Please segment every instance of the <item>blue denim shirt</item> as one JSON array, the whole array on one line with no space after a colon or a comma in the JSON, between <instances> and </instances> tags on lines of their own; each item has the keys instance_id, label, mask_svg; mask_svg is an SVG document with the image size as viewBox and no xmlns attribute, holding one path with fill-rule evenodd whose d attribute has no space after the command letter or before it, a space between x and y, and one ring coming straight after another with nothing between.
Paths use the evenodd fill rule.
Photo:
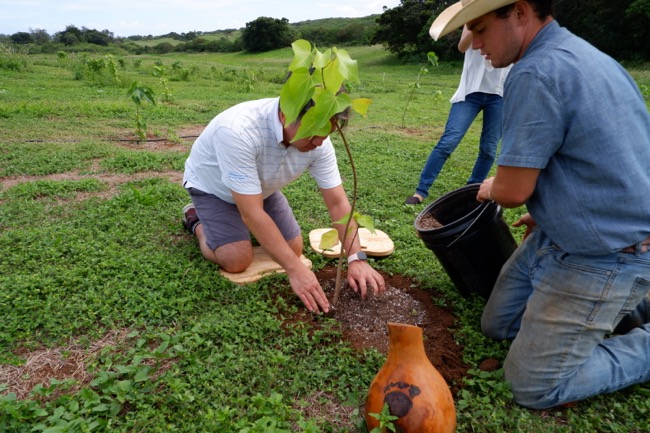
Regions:
<instances>
[{"instance_id":1,"label":"blue denim shirt","mask_svg":"<svg viewBox=\"0 0 650 433\"><path fill-rule=\"evenodd\" d=\"M570 253L592 255L608 254L639 242L650 235L650 115L636 83L617 62L553 21L538 33L521 59L512 68L506 81L504 99L504 132L498 165L541 169L535 190L526 205L538 225L557 246Z\"/></svg>"}]
</instances>

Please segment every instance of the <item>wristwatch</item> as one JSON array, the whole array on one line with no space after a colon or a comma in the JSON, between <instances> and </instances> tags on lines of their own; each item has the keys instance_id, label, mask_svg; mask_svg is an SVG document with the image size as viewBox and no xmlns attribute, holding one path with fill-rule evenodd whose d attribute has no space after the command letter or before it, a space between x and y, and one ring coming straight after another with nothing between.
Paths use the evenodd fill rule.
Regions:
<instances>
[{"instance_id":1,"label":"wristwatch","mask_svg":"<svg viewBox=\"0 0 650 433\"><path fill-rule=\"evenodd\" d=\"M367 259L367 255L364 251L360 251L356 253L351 255L347 257L348 264L349 264L354 261L360 260L362 261L366 261Z\"/></svg>"}]
</instances>

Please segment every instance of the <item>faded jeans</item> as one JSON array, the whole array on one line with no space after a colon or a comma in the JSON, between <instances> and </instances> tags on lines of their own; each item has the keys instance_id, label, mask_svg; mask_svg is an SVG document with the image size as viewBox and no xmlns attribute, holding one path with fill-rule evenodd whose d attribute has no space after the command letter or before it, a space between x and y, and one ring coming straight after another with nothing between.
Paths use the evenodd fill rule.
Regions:
<instances>
[{"instance_id":1,"label":"faded jeans","mask_svg":"<svg viewBox=\"0 0 650 433\"><path fill-rule=\"evenodd\" d=\"M612 392L632 385L650 380L650 323L636 328L624 335L607 337L622 318L637 307L650 289L650 252L642 253L639 246L636 253L615 253L602 256L583 256L566 253L553 244L541 230L537 229L523 242L503 267L482 316L482 328L485 335L497 339L513 339L504 364L505 379L511 383L515 402L527 407L542 409L604 393Z\"/></svg>"},{"instance_id":2,"label":"faded jeans","mask_svg":"<svg viewBox=\"0 0 650 433\"><path fill-rule=\"evenodd\" d=\"M474 165L472 173L467 183L480 183L487 177L496 157L498 144L502 134L502 116L503 98L496 94L490 94L478 92L467 95L465 101L453 103L449 114L444 133L430 154L426 163L421 173L416 192L424 198L428 197L428 191L436 179L450 155L454 152L480 111L483 110L483 124L480 138L478 155Z\"/></svg>"}]
</instances>

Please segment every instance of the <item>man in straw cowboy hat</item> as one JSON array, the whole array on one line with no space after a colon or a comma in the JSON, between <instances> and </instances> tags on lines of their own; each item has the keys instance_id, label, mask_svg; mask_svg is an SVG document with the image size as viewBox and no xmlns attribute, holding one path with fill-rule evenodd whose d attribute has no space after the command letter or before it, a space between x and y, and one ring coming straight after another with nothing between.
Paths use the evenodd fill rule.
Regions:
<instances>
[{"instance_id":1,"label":"man in straw cowboy hat","mask_svg":"<svg viewBox=\"0 0 650 433\"><path fill-rule=\"evenodd\" d=\"M511 383L515 401L524 406L540 409L575 401L650 380L650 296L650 199L650 116L645 102L635 82L617 62L559 25L552 16L553 0L464 0L447 8L434 22L429 33L436 39L465 24L473 35L472 45L498 68L514 64L505 82L502 148L495 176L483 181L477 196L478 201L492 200L505 207L526 206L528 211L513 226L527 226L523 242L503 268L482 316L482 331L491 338L513 340L504 364L505 378Z\"/></svg>"}]
</instances>

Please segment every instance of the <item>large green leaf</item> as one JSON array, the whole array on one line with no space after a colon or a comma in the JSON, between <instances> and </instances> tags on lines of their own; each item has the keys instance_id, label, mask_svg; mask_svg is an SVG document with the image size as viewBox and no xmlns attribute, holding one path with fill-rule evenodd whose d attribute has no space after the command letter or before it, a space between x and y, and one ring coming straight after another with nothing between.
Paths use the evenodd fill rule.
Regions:
<instances>
[{"instance_id":1,"label":"large green leaf","mask_svg":"<svg viewBox=\"0 0 650 433\"><path fill-rule=\"evenodd\" d=\"M338 58L332 62L325 68L323 70L323 81L326 88L336 93L341 89L341 87L345 80L345 77L341 74L339 66L340 62Z\"/></svg>"},{"instance_id":2,"label":"large green leaf","mask_svg":"<svg viewBox=\"0 0 650 433\"><path fill-rule=\"evenodd\" d=\"M306 112L301 121L301 125L298 130L292 141L293 142L303 138L316 136L323 137L328 136L331 130L331 125L328 119L323 122L324 117L320 113L323 109L317 109L318 105L316 105Z\"/></svg>"},{"instance_id":3,"label":"large green leaf","mask_svg":"<svg viewBox=\"0 0 650 433\"><path fill-rule=\"evenodd\" d=\"M333 59L332 54L332 50L328 49L323 53L317 50L313 58L313 67L317 69L321 69L326 67Z\"/></svg>"},{"instance_id":4,"label":"large green leaf","mask_svg":"<svg viewBox=\"0 0 650 433\"><path fill-rule=\"evenodd\" d=\"M330 120L334 115L343 111L352 104L352 100L348 93L344 93L336 94L338 89L331 88L325 89L321 88L317 88L314 93L313 98L315 102L315 106L314 108L320 115L324 117L323 121L329 123Z\"/></svg>"},{"instance_id":5,"label":"large green leaf","mask_svg":"<svg viewBox=\"0 0 650 433\"><path fill-rule=\"evenodd\" d=\"M292 71L292 74L282 88L280 94L280 107L286 118L286 123L289 124L296 120L300 112L307 102L312 98L315 88L312 76L307 68L300 68Z\"/></svg>"},{"instance_id":6,"label":"large green leaf","mask_svg":"<svg viewBox=\"0 0 650 433\"><path fill-rule=\"evenodd\" d=\"M305 40L301 39L293 42L292 47L295 55L292 62L289 67L289 71L294 71L294 70L303 68L308 70L311 67L313 58L312 47L310 43Z\"/></svg>"},{"instance_id":7,"label":"large green leaf","mask_svg":"<svg viewBox=\"0 0 650 433\"><path fill-rule=\"evenodd\" d=\"M154 91L150 88L136 81L134 81L127 92L127 96L131 98L134 103L138 106L140 106L143 100L155 105L155 96Z\"/></svg>"},{"instance_id":8,"label":"large green leaf","mask_svg":"<svg viewBox=\"0 0 650 433\"><path fill-rule=\"evenodd\" d=\"M335 50L336 55L338 62L338 70L344 79L352 83L359 83L358 72L358 66L356 60L352 60L346 50Z\"/></svg>"},{"instance_id":9,"label":"large green leaf","mask_svg":"<svg viewBox=\"0 0 650 433\"><path fill-rule=\"evenodd\" d=\"M332 126L330 121L335 114L345 111L349 107L365 116L370 103L370 99L360 98L353 101L347 93L336 94L343 89L346 82L359 82L357 61L351 59L347 51L334 48L321 52L314 47L307 41L302 39L295 41L292 45L294 56L289 68L293 72L282 88L280 96L280 107L286 118L287 123L295 122L303 107L312 99L315 105L308 110L301 119L300 126L293 141L308 137L329 135Z\"/></svg>"},{"instance_id":10,"label":"large green leaf","mask_svg":"<svg viewBox=\"0 0 650 433\"><path fill-rule=\"evenodd\" d=\"M332 127L331 120L335 114L339 113L352 104L350 96L344 93L337 95L332 91L328 89L316 88L313 97L315 104L303 117L300 128L292 141L307 137L318 136L328 136Z\"/></svg>"},{"instance_id":11,"label":"large green leaf","mask_svg":"<svg viewBox=\"0 0 650 433\"><path fill-rule=\"evenodd\" d=\"M368 229L371 233L375 234L376 231L374 227L374 222L372 218L370 216L366 215L355 215L355 220L359 226Z\"/></svg>"}]
</instances>

